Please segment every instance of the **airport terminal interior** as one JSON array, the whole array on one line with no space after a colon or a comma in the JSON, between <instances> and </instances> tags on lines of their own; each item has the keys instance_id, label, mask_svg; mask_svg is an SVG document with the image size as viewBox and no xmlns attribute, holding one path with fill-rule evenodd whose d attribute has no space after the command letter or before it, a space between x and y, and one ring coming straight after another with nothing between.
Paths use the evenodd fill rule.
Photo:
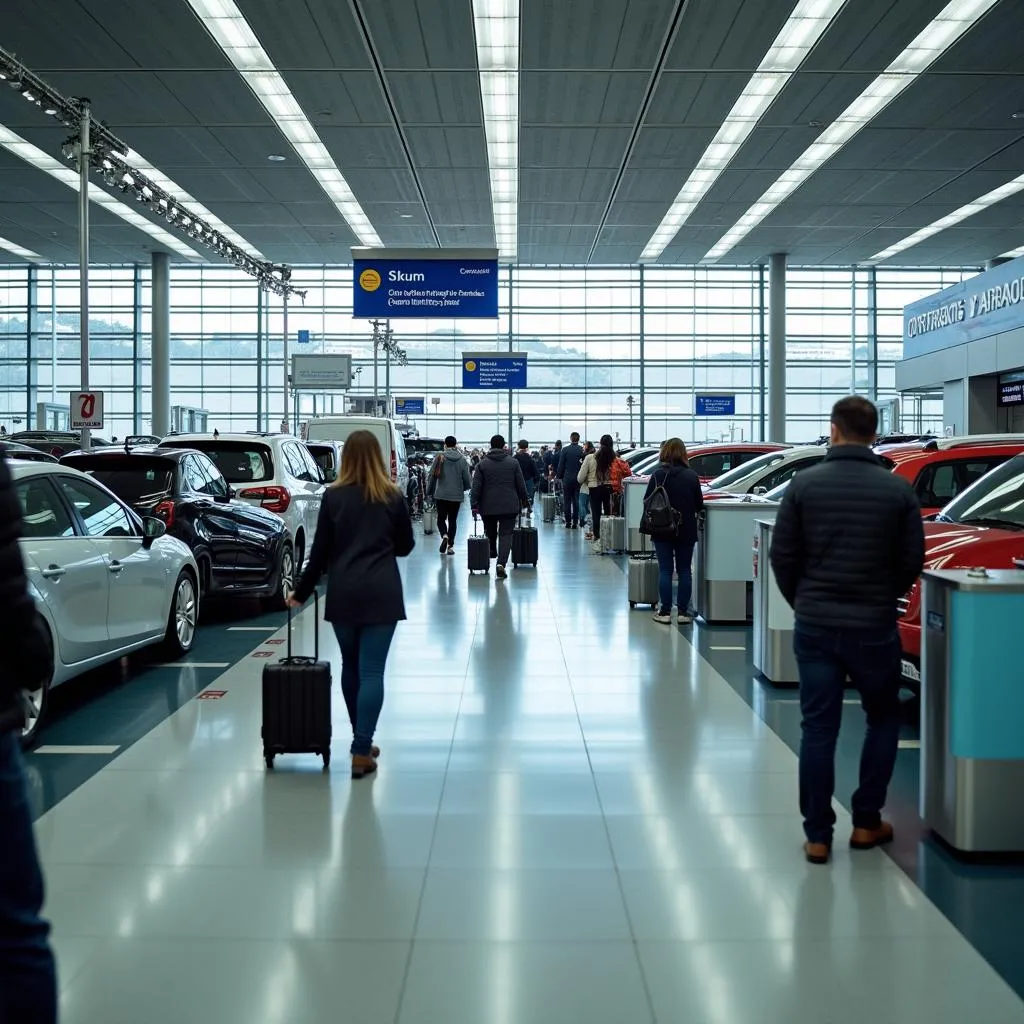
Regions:
<instances>
[{"instance_id":1,"label":"airport terminal interior","mask_svg":"<svg viewBox=\"0 0 1024 1024\"><path fill-rule=\"evenodd\" d=\"M563 1024L1024 1024L1024 714L1019 669L1024 587L1024 4L1019 0L82 0L5 0L0 21L0 445L23 511L21 557L54 662L19 735L66 1024ZM866 717L856 690L846 690L836 762L836 842L827 866L807 862L798 793L801 710L791 610L768 566L776 513L791 480L827 457L832 404L858 393L878 408L877 459L914 489L924 518L925 572L895 607L901 644L900 741L885 813L895 840L868 851L848 847ZM353 778L339 644L318 600L287 611L352 431L370 429L411 514L416 546L400 563L406 610L388 657L376 772ZM594 445L606 434L630 471L599 526L563 480L537 487L508 570L471 571L478 516L464 500L448 554L428 491L449 434L473 473L493 434L524 447L543 475L574 432ZM660 444L680 437L705 491L690 606L658 622L654 548L639 527ZM333 686L330 754L267 748L269 675L292 652L329 663Z\"/></svg>"}]
</instances>

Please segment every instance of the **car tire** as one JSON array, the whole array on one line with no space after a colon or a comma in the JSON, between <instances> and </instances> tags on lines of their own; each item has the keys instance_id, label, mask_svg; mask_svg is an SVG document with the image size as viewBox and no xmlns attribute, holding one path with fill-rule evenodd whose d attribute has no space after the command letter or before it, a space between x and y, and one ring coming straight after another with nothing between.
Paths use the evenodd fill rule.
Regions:
<instances>
[{"instance_id":1,"label":"car tire","mask_svg":"<svg viewBox=\"0 0 1024 1024\"><path fill-rule=\"evenodd\" d=\"M169 659L176 660L188 654L193 648L198 619L198 590L195 578L188 571L181 571L174 587L168 618L167 627L163 644L164 652Z\"/></svg>"},{"instance_id":2,"label":"car tire","mask_svg":"<svg viewBox=\"0 0 1024 1024\"><path fill-rule=\"evenodd\" d=\"M42 630L46 637L50 648L51 657L50 662L51 668L41 688L33 692L26 692L26 702L32 710L32 715L22 730L21 737L22 748L27 750L34 746L37 741L46 718L47 711L49 704L49 695L52 681L54 658L53 640L48 628L43 625Z\"/></svg>"},{"instance_id":3,"label":"car tire","mask_svg":"<svg viewBox=\"0 0 1024 1024\"><path fill-rule=\"evenodd\" d=\"M290 543L286 541L283 545L279 557L278 571L276 575L276 590L267 600L267 604L270 609L276 611L284 611L287 606L287 599L294 589L296 582L296 571L293 551Z\"/></svg>"}]
</instances>

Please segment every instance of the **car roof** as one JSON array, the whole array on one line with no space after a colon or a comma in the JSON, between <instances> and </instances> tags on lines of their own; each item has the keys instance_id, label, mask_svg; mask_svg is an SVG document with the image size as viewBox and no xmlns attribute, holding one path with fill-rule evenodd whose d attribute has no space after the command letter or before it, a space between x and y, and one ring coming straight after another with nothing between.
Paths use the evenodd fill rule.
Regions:
<instances>
[{"instance_id":1,"label":"car roof","mask_svg":"<svg viewBox=\"0 0 1024 1024\"><path fill-rule=\"evenodd\" d=\"M180 446L184 442L200 442L225 441L235 443L248 443L265 442L277 439L301 441L296 435L275 432L219 432L216 437L211 433L201 433L175 434L166 436L162 443L168 445Z\"/></svg>"},{"instance_id":2,"label":"car roof","mask_svg":"<svg viewBox=\"0 0 1024 1024\"><path fill-rule=\"evenodd\" d=\"M11 460L8 465L13 478L18 479L34 476L48 476L63 473L69 475L88 478L86 474L69 466L59 463L26 461L22 460Z\"/></svg>"},{"instance_id":3,"label":"car roof","mask_svg":"<svg viewBox=\"0 0 1024 1024\"><path fill-rule=\"evenodd\" d=\"M714 452L743 451L751 451L762 453L777 450L784 450L793 446L784 443L764 442L710 442L708 443L697 443L687 446L688 453L698 452L702 454Z\"/></svg>"},{"instance_id":4,"label":"car roof","mask_svg":"<svg viewBox=\"0 0 1024 1024\"><path fill-rule=\"evenodd\" d=\"M919 442L897 445L888 445L876 447L875 452L899 466L913 462L949 461L974 455L1007 454L1008 449L1024 450L1024 440L1008 437L1006 441L980 440L976 442L961 441L952 447L936 447L930 442Z\"/></svg>"},{"instance_id":5,"label":"car roof","mask_svg":"<svg viewBox=\"0 0 1024 1024\"><path fill-rule=\"evenodd\" d=\"M64 459L75 461L83 458L98 457L110 459L116 456L141 456L165 458L175 461L179 461L191 451L197 451L193 449L147 445L139 445L131 448L112 446L86 453L81 451L69 453Z\"/></svg>"}]
</instances>

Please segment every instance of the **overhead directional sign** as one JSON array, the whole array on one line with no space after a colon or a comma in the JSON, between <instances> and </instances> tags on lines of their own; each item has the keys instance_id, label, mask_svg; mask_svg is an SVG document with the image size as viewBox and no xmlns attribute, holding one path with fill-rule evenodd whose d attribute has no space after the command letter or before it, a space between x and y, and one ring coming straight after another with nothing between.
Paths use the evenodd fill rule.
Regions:
<instances>
[{"instance_id":1,"label":"overhead directional sign","mask_svg":"<svg viewBox=\"0 0 1024 1024\"><path fill-rule=\"evenodd\" d=\"M396 412L408 415L425 415L425 398L420 397L418 398L395 398L395 404Z\"/></svg>"},{"instance_id":2,"label":"overhead directional sign","mask_svg":"<svg viewBox=\"0 0 1024 1024\"><path fill-rule=\"evenodd\" d=\"M527 387L527 371L528 357L526 353L502 353L489 352L485 353L463 353L463 388L476 389L523 389Z\"/></svg>"},{"instance_id":3,"label":"overhead directional sign","mask_svg":"<svg viewBox=\"0 0 1024 1024\"><path fill-rule=\"evenodd\" d=\"M498 318L498 276L497 249L408 249L402 250L353 248L353 315L355 319L385 318Z\"/></svg>"},{"instance_id":4,"label":"overhead directional sign","mask_svg":"<svg viewBox=\"0 0 1024 1024\"><path fill-rule=\"evenodd\" d=\"M296 354L291 357L291 385L294 391L345 390L350 388L352 379L351 356L347 354Z\"/></svg>"},{"instance_id":5,"label":"overhead directional sign","mask_svg":"<svg viewBox=\"0 0 1024 1024\"><path fill-rule=\"evenodd\" d=\"M736 394L712 393L704 393L695 395L695 415L699 417L712 416L734 416L736 412Z\"/></svg>"}]
</instances>

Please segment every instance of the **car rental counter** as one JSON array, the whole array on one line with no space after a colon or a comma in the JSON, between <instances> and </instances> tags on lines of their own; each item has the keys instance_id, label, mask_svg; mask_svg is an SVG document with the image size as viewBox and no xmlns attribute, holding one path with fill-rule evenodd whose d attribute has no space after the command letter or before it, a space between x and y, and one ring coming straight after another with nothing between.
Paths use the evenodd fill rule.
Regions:
<instances>
[{"instance_id":1,"label":"car rental counter","mask_svg":"<svg viewBox=\"0 0 1024 1024\"><path fill-rule=\"evenodd\" d=\"M773 502L720 500L706 503L696 547L693 603L698 616L708 623L746 622L751 618L753 570L752 546L757 520L774 521L779 504Z\"/></svg>"},{"instance_id":2,"label":"car rental counter","mask_svg":"<svg viewBox=\"0 0 1024 1024\"><path fill-rule=\"evenodd\" d=\"M793 638L795 619L793 610L780 591L770 564L769 556L775 520L759 518L756 522L753 543L753 618L752 657L754 668L771 683L795 684L799 682L798 668L793 648Z\"/></svg>"},{"instance_id":3,"label":"car rental counter","mask_svg":"<svg viewBox=\"0 0 1024 1024\"><path fill-rule=\"evenodd\" d=\"M1024 852L1024 818L1019 807L1024 786L1024 681L1020 661L1020 631L1024 618L1024 570L928 570L923 573L922 617L921 818L953 848L968 852Z\"/></svg>"}]
</instances>

